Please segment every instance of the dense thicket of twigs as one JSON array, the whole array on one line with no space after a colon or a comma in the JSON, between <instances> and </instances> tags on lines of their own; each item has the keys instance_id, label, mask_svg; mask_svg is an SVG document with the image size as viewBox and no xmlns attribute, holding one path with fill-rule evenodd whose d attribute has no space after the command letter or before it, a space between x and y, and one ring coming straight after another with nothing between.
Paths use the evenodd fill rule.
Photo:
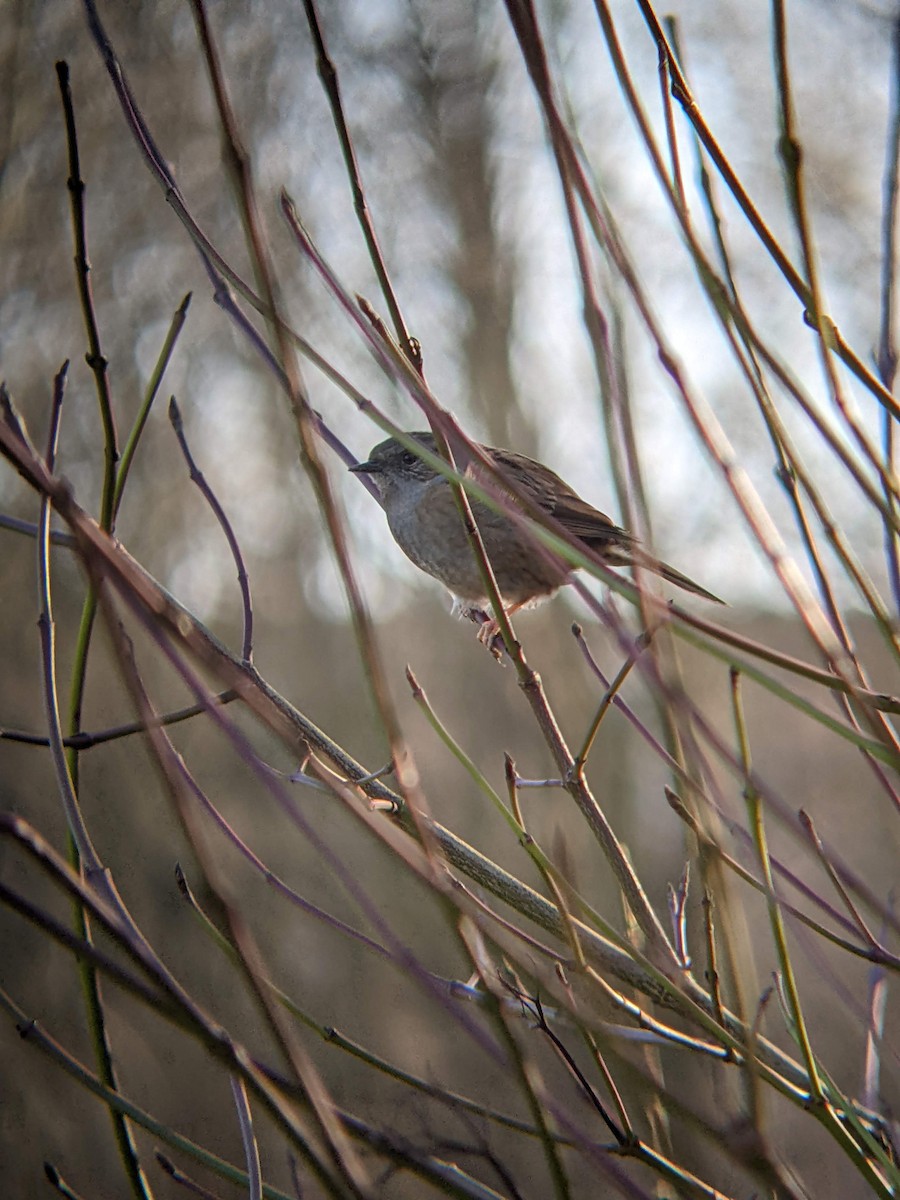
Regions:
<instances>
[{"instance_id":1,"label":"dense thicket of twigs","mask_svg":"<svg viewBox=\"0 0 900 1200\"><path fill-rule=\"evenodd\" d=\"M41 1172L61 1195L471 1196L897 1196L897 1045L900 593L894 258L900 107L900 24L876 15L892 99L876 121L833 130L858 174L830 199L824 159L806 156L803 87L832 78L825 59L794 69L793 31L778 0L768 13L768 74L741 82L756 106L723 137L690 81L711 47L643 2L544 12L513 0L491 14L478 5L306 9L210 13L204 3L103 12L86 0L59 19L69 48L53 72L40 47L59 43L23 5L3 47L20 102L8 115L0 216L11 287L1 298L4 384L0 398L2 620L0 898L4 1190L33 1195ZM473 498L512 512L509 480L471 480L472 437L567 455L593 487L601 429L620 520L654 545L682 540L683 566L730 601L724 611L609 571L539 513L526 517L535 552L581 566L572 630L561 598L538 617L501 618L493 657L425 593L408 604L409 565L390 559L378 505L341 469L385 434L432 427L464 514ZM745 181L764 103L775 113L769 172L785 189L762 204ZM601 72L605 122L592 113L583 55ZM492 594L491 568L473 525L470 545ZM53 86L55 133L39 128ZM577 370L559 339L582 345ZM855 220L863 249L843 244ZM846 263L868 265L867 288Z\"/></svg>"}]
</instances>

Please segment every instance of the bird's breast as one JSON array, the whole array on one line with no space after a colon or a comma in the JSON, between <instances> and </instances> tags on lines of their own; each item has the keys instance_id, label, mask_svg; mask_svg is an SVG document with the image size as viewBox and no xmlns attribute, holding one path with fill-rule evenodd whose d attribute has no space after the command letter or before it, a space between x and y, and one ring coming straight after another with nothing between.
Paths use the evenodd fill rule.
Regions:
<instances>
[{"instance_id":1,"label":"bird's breast","mask_svg":"<svg viewBox=\"0 0 900 1200\"><path fill-rule=\"evenodd\" d=\"M456 596L467 604L481 606L486 604L485 589L474 553L450 486L441 478L405 487L401 494L385 497L385 509L390 529L399 546L415 565L440 581ZM505 605L520 605L546 597L559 588L569 575L568 569L547 562L537 548L512 521L474 500L472 510Z\"/></svg>"}]
</instances>

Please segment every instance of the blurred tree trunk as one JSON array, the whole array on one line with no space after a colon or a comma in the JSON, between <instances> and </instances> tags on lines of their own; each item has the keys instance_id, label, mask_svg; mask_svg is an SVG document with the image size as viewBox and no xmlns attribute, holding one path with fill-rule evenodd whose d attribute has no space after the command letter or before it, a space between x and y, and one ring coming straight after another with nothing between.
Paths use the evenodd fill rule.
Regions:
<instances>
[{"instance_id":1,"label":"blurred tree trunk","mask_svg":"<svg viewBox=\"0 0 900 1200\"><path fill-rule=\"evenodd\" d=\"M537 445L518 402L511 364L511 346L518 267L513 239L503 237L498 228L497 212L494 97L499 65L480 24L476 5L466 0L430 10L420 30L420 96L425 122L441 172L440 197L458 231L447 261L447 272L469 312L461 342L467 379L460 381L460 391L468 394L471 410L478 415L488 442L534 451Z\"/></svg>"}]
</instances>

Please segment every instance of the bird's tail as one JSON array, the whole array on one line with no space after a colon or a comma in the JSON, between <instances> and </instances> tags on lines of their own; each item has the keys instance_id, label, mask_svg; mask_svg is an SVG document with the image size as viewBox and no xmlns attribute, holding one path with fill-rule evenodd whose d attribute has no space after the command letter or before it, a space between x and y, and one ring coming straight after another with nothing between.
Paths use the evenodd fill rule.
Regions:
<instances>
[{"instance_id":1,"label":"bird's tail","mask_svg":"<svg viewBox=\"0 0 900 1200\"><path fill-rule=\"evenodd\" d=\"M709 601L719 604L724 605L726 602L679 571L662 562L658 562L651 567L661 578L688 592L699 596Z\"/></svg>"},{"instance_id":2,"label":"bird's tail","mask_svg":"<svg viewBox=\"0 0 900 1200\"><path fill-rule=\"evenodd\" d=\"M718 604L725 605L726 602L676 569L646 553L633 543L625 547L618 547L611 554L608 549L604 556L611 565L624 566L637 566L658 575L668 582L686 591Z\"/></svg>"}]
</instances>

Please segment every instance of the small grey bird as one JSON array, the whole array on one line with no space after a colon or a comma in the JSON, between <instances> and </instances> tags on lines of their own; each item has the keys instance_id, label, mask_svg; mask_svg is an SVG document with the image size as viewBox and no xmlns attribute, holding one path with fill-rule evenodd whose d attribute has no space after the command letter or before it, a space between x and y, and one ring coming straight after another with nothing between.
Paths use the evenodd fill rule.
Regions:
<instances>
[{"instance_id":1,"label":"small grey bird","mask_svg":"<svg viewBox=\"0 0 900 1200\"><path fill-rule=\"evenodd\" d=\"M392 437L373 447L368 459L349 469L376 477L391 532L399 546L416 566L444 583L465 613L489 607L484 586L449 483L445 478ZM505 449L481 447L515 486L610 566L640 565L678 587L718 604L723 601L678 571L644 553L631 535L580 497L553 471L536 461ZM537 604L568 582L575 568L541 554L525 530L473 497L469 500L507 613ZM414 432L408 435L436 454L435 437L429 432ZM492 482L490 475L473 459L465 473Z\"/></svg>"}]
</instances>

